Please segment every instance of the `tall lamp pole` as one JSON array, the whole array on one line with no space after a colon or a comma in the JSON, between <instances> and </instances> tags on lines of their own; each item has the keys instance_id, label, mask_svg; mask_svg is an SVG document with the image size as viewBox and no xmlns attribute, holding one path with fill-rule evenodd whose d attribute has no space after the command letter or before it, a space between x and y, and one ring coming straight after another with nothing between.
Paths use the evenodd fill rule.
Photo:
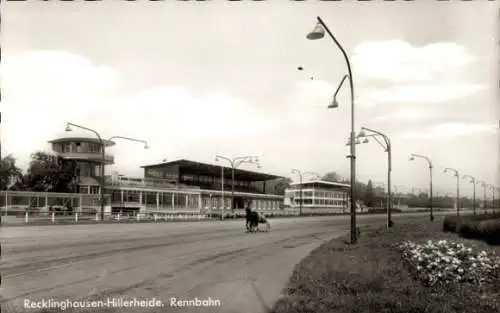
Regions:
<instances>
[{"instance_id":1,"label":"tall lamp pole","mask_svg":"<svg viewBox=\"0 0 500 313\"><path fill-rule=\"evenodd\" d=\"M409 160L414 162L415 158L420 158L426 160L428 164L430 176L430 221L434 221L433 208L433 185L432 172L433 166L431 161L430 158L423 155L417 154L415 154L411 153Z\"/></svg>"},{"instance_id":2,"label":"tall lamp pole","mask_svg":"<svg viewBox=\"0 0 500 313\"><path fill-rule=\"evenodd\" d=\"M89 131L94 133L98 137L101 148L101 153L102 165L100 168L100 192L101 216L101 220L104 220L104 205L105 183L105 162L106 164L105 155L105 145L104 141L98 132L92 129L82 126L68 122L67 121L66 129L64 129L68 132L72 131L71 126ZM144 148L147 149L149 148L146 141L132 138L119 136L114 136L107 140L110 141L116 138L128 140L133 141L141 142L145 144Z\"/></svg>"},{"instance_id":3,"label":"tall lamp pole","mask_svg":"<svg viewBox=\"0 0 500 313\"><path fill-rule=\"evenodd\" d=\"M320 17L318 15L317 19L317 23L313 31L306 36L308 40L315 40L323 38L325 35L325 30L340 50L346 62L348 73L346 76L349 78L349 82L351 94L351 133L350 138L351 142L350 149L350 154L348 157L350 160L351 173L350 186L351 191L350 193L351 207L350 238L351 244L357 243L356 220L356 168L355 133L355 121L354 98L354 88L352 71L349 59L344 49ZM334 96L332 103L328 108L335 108L339 106L336 99ZM342 81L341 86L345 79Z\"/></svg>"},{"instance_id":4,"label":"tall lamp pole","mask_svg":"<svg viewBox=\"0 0 500 313\"><path fill-rule=\"evenodd\" d=\"M483 207L485 213L487 213L487 197L486 192L487 184L483 181L476 181L476 183L481 185L481 187L483 187L484 194Z\"/></svg>"},{"instance_id":5,"label":"tall lamp pole","mask_svg":"<svg viewBox=\"0 0 500 313\"><path fill-rule=\"evenodd\" d=\"M228 161L231 166L232 172L232 177L231 204L231 209L233 213L234 211L234 186L235 178L234 171L237 167L243 163L249 163L256 164L259 169L260 165L259 160L257 156L246 156L231 158L220 155L216 155L215 161L216 159L217 163L220 159Z\"/></svg>"},{"instance_id":6,"label":"tall lamp pole","mask_svg":"<svg viewBox=\"0 0 500 313\"><path fill-rule=\"evenodd\" d=\"M464 174L463 179L468 178L470 179L470 183L474 184L473 185L473 215L476 215L476 180L473 176L469 175L465 175Z\"/></svg>"},{"instance_id":7,"label":"tall lamp pole","mask_svg":"<svg viewBox=\"0 0 500 313\"><path fill-rule=\"evenodd\" d=\"M362 126L361 131L358 135L358 139L364 137L366 142L368 138L366 137L373 137L385 150L388 154L388 170L387 174L388 194L387 219L387 226L388 228L392 227L394 223L393 223L391 215L392 213L392 205L391 182L392 160L392 152L391 143L389 137L381 132L364 127ZM376 137L381 136L384 141L383 143ZM372 134L367 135L365 131L371 132Z\"/></svg>"},{"instance_id":8,"label":"tall lamp pole","mask_svg":"<svg viewBox=\"0 0 500 313\"><path fill-rule=\"evenodd\" d=\"M300 207L299 212L299 216L302 216L303 198L303 185L302 187L303 180L303 176L307 175L308 174L313 174L317 176L319 176L320 175L315 172L308 172L302 173L300 170L296 169L292 169L292 171L290 171L294 174L298 174L299 175L300 183L300 204L299 202Z\"/></svg>"},{"instance_id":9,"label":"tall lamp pole","mask_svg":"<svg viewBox=\"0 0 500 313\"><path fill-rule=\"evenodd\" d=\"M460 178L459 171L455 169L451 168L445 168L444 171L444 173L450 173L448 172L454 173L455 178L456 176L457 184L456 202L457 210L457 215L460 215L460 207L459 188L459 184Z\"/></svg>"},{"instance_id":10,"label":"tall lamp pole","mask_svg":"<svg viewBox=\"0 0 500 313\"><path fill-rule=\"evenodd\" d=\"M492 192L492 212L495 212L495 191L496 187L490 183L489 188Z\"/></svg>"}]
</instances>

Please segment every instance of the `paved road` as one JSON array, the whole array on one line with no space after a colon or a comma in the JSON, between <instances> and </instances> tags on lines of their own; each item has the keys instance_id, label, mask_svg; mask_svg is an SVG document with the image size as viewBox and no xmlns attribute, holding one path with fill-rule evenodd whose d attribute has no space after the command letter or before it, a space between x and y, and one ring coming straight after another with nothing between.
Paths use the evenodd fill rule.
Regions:
<instances>
[{"instance_id":1,"label":"paved road","mask_svg":"<svg viewBox=\"0 0 500 313\"><path fill-rule=\"evenodd\" d=\"M2 260L0 268L2 275L2 312L49 312L48 310L24 309L24 299L34 301L54 299L76 301L86 299L107 301L106 299L156 298L163 301L163 308L141 308L108 307L104 309L85 309L83 312L253 312L267 312L278 298L295 265L313 249L328 239L344 234L348 229L348 217L344 216L324 217L271 219L273 230L269 233L247 234L243 232L243 221L145 224L127 224L14 227L3 227L0 231L2 242ZM220 300L222 306L206 307L172 307L169 300L173 297L186 300L194 298ZM385 216L359 216L359 225L384 225ZM395 222L402 219L427 219L427 213L407 215L394 215ZM74 309L65 312L82 312Z\"/></svg>"}]
</instances>

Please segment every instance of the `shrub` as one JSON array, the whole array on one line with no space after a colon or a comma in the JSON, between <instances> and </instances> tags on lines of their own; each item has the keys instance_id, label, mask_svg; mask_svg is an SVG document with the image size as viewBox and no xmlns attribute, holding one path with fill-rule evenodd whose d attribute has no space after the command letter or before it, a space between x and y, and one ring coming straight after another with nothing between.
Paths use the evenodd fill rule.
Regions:
<instances>
[{"instance_id":1,"label":"shrub","mask_svg":"<svg viewBox=\"0 0 500 313\"><path fill-rule=\"evenodd\" d=\"M490 219L492 220L487 220L479 222L478 224L478 228L480 232L481 238L487 243L491 245L500 245L500 219Z\"/></svg>"},{"instance_id":2,"label":"shrub","mask_svg":"<svg viewBox=\"0 0 500 313\"><path fill-rule=\"evenodd\" d=\"M443 232L450 232L459 233L461 228L462 224L467 223L479 222L486 220L496 219L500 218L500 213L489 213L491 214L468 215L463 215L459 216L455 215L447 215L443 222ZM465 227L465 231L475 231L470 228L475 228L471 224L467 224L470 225ZM468 236L463 238L469 238ZM474 237L469 237L472 238Z\"/></svg>"},{"instance_id":3,"label":"shrub","mask_svg":"<svg viewBox=\"0 0 500 313\"><path fill-rule=\"evenodd\" d=\"M453 216L446 216L443 222L443 231L446 232L457 232L457 230L459 226L461 223L461 218L458 216Z\"/></svg>"},{"instance_id":4,"label":"shrub","mask_svg":"<svg viewBox=\"0 0 500 313\"><path fill-rule=\"evenodd\" d=\"M464 221L462 224L458 225L458 233L461 237L469 239L480 239L482 236L482 232L480 228L480 222L476 221Z\"/></svg>"}]
</instances>

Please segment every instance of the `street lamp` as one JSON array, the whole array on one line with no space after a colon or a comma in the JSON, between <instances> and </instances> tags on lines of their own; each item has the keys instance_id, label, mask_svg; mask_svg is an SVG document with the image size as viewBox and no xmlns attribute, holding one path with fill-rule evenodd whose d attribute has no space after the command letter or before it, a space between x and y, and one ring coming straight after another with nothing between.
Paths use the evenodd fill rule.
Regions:
<instances>
[{"instance_id":1,"label":"street lamp","mask_svg":"<svg viewBox=\"0 0 500 313\"><path fill-rule=\"evenodd\" d=\"M429 170L430 176L430 221L434 221L433 208L433 187L432 172L433 166L431 160L427 157L423 155L417 154L412 154L414 153L410 154L409 161L414 161L416 157L417 158L425 159L428 163Z\"/></svg>"},{"instance_id":2,"label":"street lamp","mask_svg":"<svg viewBox=\"0 0 500 313\"><path fill-rule=\"evenodd\" d=\"M350 195L351 199L351 230L350 238L351 244L355 244L357 242L356 221L356 173L355 134L355 121L354 98L353 76L349 59L344 49L333 35L321 18L318 15L317 19L317 23L313 31L306 36L308 40L315 40L323 38L325 35L325 30L340 50L346 62L348 73L341 82L341 86L347 75L349 80L351 95L351 133L350 138L351 142L349 159L350 157L351 177ZM339 106L335 98L332 103L328 108L335 108Z\"/></svg>"},{"instance_id":3,"label":"street lamp","mask_svg":"<svg viewBox=\"0 0 500 313\"><path fill-rule=\"evenodd\" d=\"M149 147L147 141L142 140L133 138L126 137L120 136L113 136L108 139L108 141L111 141L113 139L122 139L132 141L144 143L144 149L149 149Z\"/></svg>"},{"instance_id":4,"label":"street lamp","mask_svg":"<svg viewBox=\"0 0 500 313\"><path fill-rule=\"evenodd\" d=\"M489 187L489 188L492 192L492 212L495 212L495 191L496 187L493 185L491 184L487 186Z\"/></svg>"},{"instance_id":5,"label":"street lamp","mask_svg":"<svg viewBox=\"0 0 500 313\"><path fill-rule=\"evenodd\" d=\"M473 215L476 215L476 180L473 176L469 175L465 175L464 174L463 179L468 178L470 178L470 183L474 184L473 185Z\"/></svg>"},{"instance_id":6,"label":"street lamp","mask_svg":"<svg viewBox=\"0 0 500 313\"><path fill-rule=\"evenodd\" d=\"M234 180L235 182L234 172L235 168L236 168L243 163L247 163L256 164L259 169L260 167L260 162L257 156L245 156L232 158L232 159L224 156L218 155L217 154L215 160L218 162L220 159L228 161L231 166L232 170L232 181L231 202L231 209L233 213L234 211Z\"/></svg>"},{"instance_id":7,"label":"street lamp","mask_svg":"<svg viewBox=\"0 0 500 313\"><path fill-rule=\"evenodd\" d=\"M457 179L457 190L456 201L457 211L457 215L460 215L460 209L459 190L459 183L460 179L459 171L455 169L451 168L445 168L444 171L444 173L450 173L448 172L454 173L454 175Z\"/></svg>"},{"instance_id":8,"label":"street lamp","mask_svg":"<svg viewBox=\"0 0 500 313\"><path fill-rule=\"evenodd\" d=\"M484 195L483 208L486 214L487 212L487 197L486 192L487 184L483 181L476 181L476 184L481 184L481 187L483 187Z\"/></svg>"},{"instance_id":9,"label":"street lamp","mask_svg":"<svg viewBox=\"0 0 500 313\"><path fill-rule=\"evenodd\" d=\"M98 132L92 129L82 126L68 122L64 131L68 132L72 131L71 126L86 130L95 133L98 138L100 143L101 149L101 153L102 165L100 168L100 181L101 179L100 186L101 212L101 220L104 220L104 205L105 183L105 146L104 142L102 138ZM149 147L146 141L127 137L117 136L113 136L106 141L110 141L115 138L128 140L133 141L141 142L145 144L144 149L148 149Z\"/></svg>"},{"instance_id":10,"label":"street lamp","mask_svg":"<svg viewBox=\"0 0 500 313\"><path fill-rule=\"evenodd\" d=\"M371 137L375 139L385 150L388 154L388 171L387 175L388 195L387 218L387 227L389 228L393 226L393 222L391 217L392 209L391 181L392 161L392 152L391 143L389 137L381 132L364 127L362 127L360 133L358 134L358 138L365 138L364 142L369 141L367 137ZM384 141L384 144L376 137L381 136ZM372 134L367 135L365 131L371 132Z\"/></svg>"},{"instance_id":11,"label":"street lamp","mask_svg":"<svg viewBox=\"0 0 500 313\"><path fill-rule=\"evenodd\" d=\"M300 179L300 203L299 216L302 216L303 195L303 190L302 192L303 187L302 184L303 176L307 175L308 174L313 174L319 177L319 174L315 172L308 172L302 173L300 170L296 169L292 169L291 173L292 172L294 174L298 174Z\"/></svg>"}]
</instances>

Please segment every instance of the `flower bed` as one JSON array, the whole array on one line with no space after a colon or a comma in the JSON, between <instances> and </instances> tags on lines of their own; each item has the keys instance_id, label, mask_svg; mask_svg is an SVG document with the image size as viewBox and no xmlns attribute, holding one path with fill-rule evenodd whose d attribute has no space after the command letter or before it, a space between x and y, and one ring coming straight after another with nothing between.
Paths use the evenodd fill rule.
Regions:
<instances>
[{"instance_id":1,"label":"flower bed","mask_svg":"<svg viewBox=\"0 0 500 313\"><path fill-rule=\"evenodd\" d=\"M435 241L430 240L424 244L417 244L411 241L407 241L398 246L402 254L403 259L413 277L421 281L426 285L430 286L441 285L447 285L453 283L469 283L478 285L482 285L497 281L500 277L500 258L493 254L489 255L484 251L477 253L463 244L445 240Z\"/></svg>"}]
</instances>

